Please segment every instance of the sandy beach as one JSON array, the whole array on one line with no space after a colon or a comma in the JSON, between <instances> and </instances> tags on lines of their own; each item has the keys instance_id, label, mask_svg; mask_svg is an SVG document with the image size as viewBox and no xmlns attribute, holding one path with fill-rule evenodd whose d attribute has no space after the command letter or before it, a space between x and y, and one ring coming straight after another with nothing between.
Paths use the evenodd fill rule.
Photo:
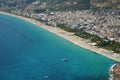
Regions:
<instances>
[{"instance_id":1,"label":"sandy beach","mask_svg":"<svg viewBox=\"0 0 120 80\"><path fill-rule=\"evenodd\" d=\"M105 56L114 60L120 62L120 55L112 52L112 51L107 50L100 48L96 47L98 46L94 46L90 45L91 42L89 40L83 39L75 35L73 34L75 33L71 33L66 31L59 28L54 27L50 26L48 26L36 20L24 17L12 14L3 12L0 12L0 14L4 14L12 16L19 18L20 18L34 24L51 32L54 33L59 36L73 43L74 43L74 44L89 50L95 52L97 55L97 53L101 55Z\"/></svg>"}]
</instances>

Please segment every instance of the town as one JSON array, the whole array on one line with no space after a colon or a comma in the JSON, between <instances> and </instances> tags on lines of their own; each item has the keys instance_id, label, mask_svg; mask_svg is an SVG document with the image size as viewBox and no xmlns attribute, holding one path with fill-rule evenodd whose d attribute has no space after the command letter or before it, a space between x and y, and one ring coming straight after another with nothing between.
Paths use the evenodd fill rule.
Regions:
<instances>
[{"instance_id":1,"label":"town","mask_svg":"<svg viewBox=\"0 0 120 80\"><path fill-rule=\"evenodd\" d=\"M55 27L58 27L59 24L66 24L67 26L68 27L73 29L77 28L75 29L81 30L81 29L88 33L93 34L95 34L102 38L107 37L111 40L114 40L120 42L120 11L116 10L112 11L100 11L102 12L98 11L94 12L93 10L78 10L76 11L49 11L40 13L30 12L25 11L27 12L13 11L12 13L24 16L38 20L42 22L47 25L51 25Z\"/></svg>"}]
</instances>

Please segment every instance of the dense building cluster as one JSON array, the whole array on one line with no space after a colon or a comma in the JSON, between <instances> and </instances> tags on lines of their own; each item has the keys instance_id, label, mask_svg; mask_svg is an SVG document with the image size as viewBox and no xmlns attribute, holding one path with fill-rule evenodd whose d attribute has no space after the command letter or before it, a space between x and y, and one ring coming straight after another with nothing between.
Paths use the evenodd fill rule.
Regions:
<instances>
[{"instance_id":1,"label":"dense building cluster","mask_svg":"<svg viewBox=\"0 0 120 80\"><path fill-rule=\"evenodd\" d=\"M102 38L104 37L108 37L111 41L112 40L120 41L120 9L113 10L109 10L105 11L106 10L99 11L92 9L92 7L88 10L76 10L54 11L49 10L50 5L48 5L49 1L48 2L44 1L44 2L40 0L32 1L34 0L29 1L25 0L15 1L17 2L13 1L11 2L8 0L9 4L10 5L4 5L7 3L3 2L2 3L0 9L1 10L6 10L12 13L28 17L38 20L43 21L45 24L55 26L57 27L60 24L66 24L68 28L69 27L73 29L75 28L79 30L81 30L81 29L91 34L95 34ZM77 6L79 4L79 0L78 2L70 1L65 1L59 4L53 5L54 9L57 9L58 7L58 6L62 8L63 7L67 9L67 7L72 6L72 7L76 8L72 5L76 5ZM119 1L117 0L114 2L114 0L112 0L113 2L111 3L116 3L119 4ZM94 2L94 0L92 0L90 1ZM64 7L65 5L66 7ZM22 6L19 6L20 5Z\"/></svg>"},{"instance_id":2,"label":"dense building cluster","mask_svg":"<svg viewBox=\"0 0 120 80\"><path fill-rule=\"evenodd\" d=\"M104 38L102 37L107 37L111 40L113 40L120 41L120 12L118 11L97 11L95 12L91 10L80 10L76 11L62 11L64 12L58 11L52 12L36 13L29 13L31 14L25 13L21 13L22 15L33 18L37 20L43 21L45 24L55 26L57 27L59 24L67 24L67 26L74 29L75 28L81 30L81 29L91 34L97 34L99 37Z\"/></svg>"}]
</instances>

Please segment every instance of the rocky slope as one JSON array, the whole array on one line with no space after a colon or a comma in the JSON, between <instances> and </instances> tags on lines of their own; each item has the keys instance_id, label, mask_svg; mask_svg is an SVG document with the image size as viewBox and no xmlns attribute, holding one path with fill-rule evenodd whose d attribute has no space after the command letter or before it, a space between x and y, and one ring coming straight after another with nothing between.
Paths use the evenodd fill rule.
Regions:
<instances>
[{"instance_id":1,"label":"rocky slope","mask_svg":"<svg viewBox=\"0 0 120 80\"><path fill-rule=\"evenodd\" d=\"M90 2L92 6L100 8L104 9L102 8L120 8L120 0L91 0Z\"/></svg>"},{"instance_id":2,"label":"rocky slope","mask_svg":"<svg viewBox=\"0 0 120 80\"><path fill-rule=\"evenodd\" d=\"M110 73L112 76L112 80L120 80L120 64L116 64L110 72Z\"/></svg>"}]
</instances>

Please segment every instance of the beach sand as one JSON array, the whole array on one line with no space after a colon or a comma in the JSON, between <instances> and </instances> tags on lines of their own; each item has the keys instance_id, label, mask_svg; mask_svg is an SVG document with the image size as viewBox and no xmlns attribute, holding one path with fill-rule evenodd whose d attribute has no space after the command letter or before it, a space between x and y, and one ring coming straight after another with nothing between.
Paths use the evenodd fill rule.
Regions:
<instances>
[{"instance_id":1,"label":"beach sand","mask_svg":"<svg viewBox=\"0 0 120 80\"><path fill-rule=\"evenodd\" d=\"M20 18L34 24L51 32L54 33L59 36L73 43L74 43L74 44L89 50L95 52L97 54L99 54L105 56L114 60L120 62L120 55L112 52L113 51L106 50L102 48L97 48L99 47L90 45L90 41L85 39L83 39L75 35L73 34L75 33L68 32L57 27L49 26L46 25L38 21L33 19L20 16L17 15L4 12L0 12L0 14L4 14L12 16L19 18Z\"/></svg>"}]
</instances>

